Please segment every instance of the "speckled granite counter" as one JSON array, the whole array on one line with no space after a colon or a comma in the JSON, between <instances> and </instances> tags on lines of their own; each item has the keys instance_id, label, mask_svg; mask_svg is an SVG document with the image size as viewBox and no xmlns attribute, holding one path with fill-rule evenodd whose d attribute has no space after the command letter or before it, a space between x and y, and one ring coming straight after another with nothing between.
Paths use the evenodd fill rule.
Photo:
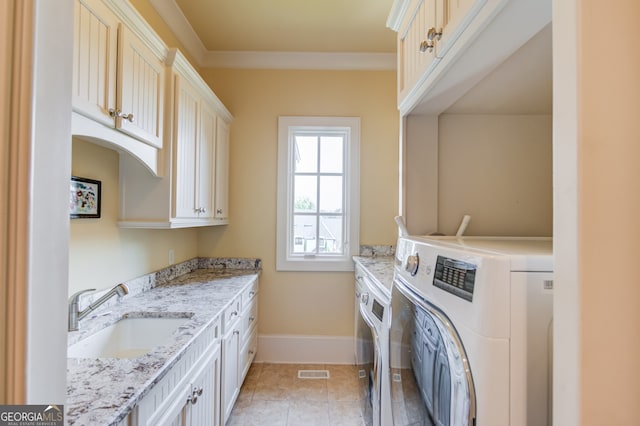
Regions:
<instances>
[{"instance_id":1,"label":"speckled granite counter","mask_svg":"<svg viewBox=\"0 0 640 426\"><path fill-rule=\"evenodd\" d=\"M362 267L369 277L382 287L387 289L389 295L390 297L393 280L394 265L395 257L393 256L377 256L373 257L361 256L354 256L353 259L356 264Z\"/></svg>"},{"instance_id":2,"label":"speckled granite counter","mask_svg":"<svg viewBox=\"0 0 640 426\"><path fill-rule=\"evenodd\" d=\"M158 316L189 317L188 321L180 327L169 342L138 358L126 359L67 359L67 395L65 420L69 424L93 426L116 424L126 417L136 404L164 375L180 358L203 329L217 318L231 301L258 277L260 269L221 269L219 265L204 265L201 260L197 267L214 268L218 269L197 269L159 284L155 282L155 287L130 297L125 297L121 302L109 306L110 314L83 321L80 331L70 332L67 339L70 345L100 329L112 324L125 315L133 317ZM259 267L258 261L254 264Z\"/></svg>"}]
</instances>

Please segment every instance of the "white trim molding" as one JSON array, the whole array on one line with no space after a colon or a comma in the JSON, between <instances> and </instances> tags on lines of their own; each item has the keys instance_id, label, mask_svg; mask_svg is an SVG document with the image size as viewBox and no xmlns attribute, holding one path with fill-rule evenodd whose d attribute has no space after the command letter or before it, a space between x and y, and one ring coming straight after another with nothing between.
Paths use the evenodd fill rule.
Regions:
<instances>
[{"instance_id":1,"label":"white trim molding","mask_svg":"<svg viewBox=\"0 0 640 426\"><path fill-rule=\"evenodd\" d=\"M180 8L174 0L149 0L156 10L196 62L199 67L216 68L273 69L354 70L396 70L396 53L327 52L266 52L244 51L211 51L207 50Z\"/></svg>"},{"instance_id":2,"label":"white trim molding","mask_svg":"<svg viewBox=\"0 0 640 426\"><path fill-rule=\"evenodd\" d=\"M255 362L303 364L346 364L351 365L355 364L354 345L354 340L352 336L326 336L304 335L262 335L258 335L258 350L256 355Z\"/></svg>"},{"instance_id":3,"label":"white trim molding","mask_svg":"<svg viewBox=\"0 0 640 426\"><path fill-rule=\"evenodd\" d=\"M207 51L201 66L217 68L274 69L352 70L396 70L396 53L370 53L348 52L275 52L241 51L226 52L222 51Z\"/></svg>"}]
</instances>

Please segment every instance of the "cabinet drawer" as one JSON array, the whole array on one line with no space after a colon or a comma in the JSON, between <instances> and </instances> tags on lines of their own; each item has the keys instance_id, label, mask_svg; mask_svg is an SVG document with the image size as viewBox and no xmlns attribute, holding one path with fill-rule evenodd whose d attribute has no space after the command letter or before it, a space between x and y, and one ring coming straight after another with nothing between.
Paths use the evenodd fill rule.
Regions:
<instances>
[{"instance_id":1,"label":"cabinet drawer","mask_svg":"<svg viewBox=\"0 0 640 426\"><path fill-rule=\"evenodd\" d=\"M222 318L222 333L225 334L228 330L234 326L235 322L239 319L241 311L241 298L239 297L234 299L232 303L224 310Z\"/></svg>"},{"instance_id":2,"label":"cabinet drawer","mask_svg":"<svg viewBox=\"0 0 640 426\"><path fill-rule=\"evenodd\" d=\"M242 343L243 345L249 338L251 333L255 327L257 323L258 317L258 305L257 300L253 300L253 301L250 305L246 306L241 319L241 324L240 328Z\"/></svg>"},{"instance_id":3,"label":"cabinet drawer","mask_svg":"<svg viewBox=\"0 0 640 426\"><path fill-rule=\"evenodd\" d=\"M258 336L257 327L254 327L253 332L249 336L248 340L242 347L240 351L239 358L240 378L240 382L243 381L255 357L257 352Z\"/></svg>"},{"instance_id":4,"label":"cabinet drawer","mask_svg":"<svg viewBox=\"0 0 640 426\"><path fill-rule=\"evenodd\" d=\"M249 286L243 290L242 295L242 305L245 309L254 299L257 295L258 291L258 279L255 279Z\"/></svg>"}]
</instances>

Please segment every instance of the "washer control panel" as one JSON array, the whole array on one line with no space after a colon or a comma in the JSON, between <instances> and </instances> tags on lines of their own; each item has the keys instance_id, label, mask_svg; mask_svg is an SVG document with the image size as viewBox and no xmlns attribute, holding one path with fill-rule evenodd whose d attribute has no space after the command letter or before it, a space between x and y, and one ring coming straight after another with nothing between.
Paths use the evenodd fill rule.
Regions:
<instances>
[{"instance_id":1,"label":"washer control panel","mask_svg":"<svg viewBox=\"0 0 640 426\"><path fill-rule=\"evenodd\" d=\"M438 255L436 263L433 281L433 285L448 292L468 301L472 302L475 283L475 278L477 266L472 264Z\"/></svg>"}]
</instances>

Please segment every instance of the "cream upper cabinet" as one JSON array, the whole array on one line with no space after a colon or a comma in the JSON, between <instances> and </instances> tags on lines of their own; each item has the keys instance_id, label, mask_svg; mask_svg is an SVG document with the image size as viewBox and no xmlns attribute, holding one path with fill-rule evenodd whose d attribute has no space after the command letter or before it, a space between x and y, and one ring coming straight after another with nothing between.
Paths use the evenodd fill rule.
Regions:
<instances>
[{"instance_id":1,"label":"cream upper cabinet","mask_svg":"<svg viewBox=\"0 0 640 426\"><path fill-rule=\"evenodd\" d=\"M398 32L398 105L401 115L416 114L437 114L443 111L500 63L549 23L551 18L551 0L395 0L388 21L388 26Z\"/></svg>"},{"instance_id":2,"label":"cream upper cabinet","mask_svg":"<svg viewBox=\"0 0 640 426\"><path fill-rule=\"evenodd\" d=\"M228 179L228 163L229 125L233 117L180 52L171 50L167 63L167 86L165 90L169 101L165 111L165 137L164 141L162 179L154 178L127 156L120 156L120 168L121 203L119 226L142 228L174 228L219 225L228 223L227 209ZM221 214L217 214L216 205L220 205Z\"/></svg>"},{"instance_id":3,"label":"cream upper cabinet","mask_svg":"<svg viewBox=\"0 0 640 426\"><path fill-rule=\"evenodd\" d=\"M158 151L163 145L165 66L167 48L128 2L113 0L76 0L74 16L74 48L72 113L72 131L74 135L108 143L136 157L154 173L158 173Z\"/></svg>"},{"instance_id":4,"label":"cream upper cabinet","mask_svg":"<svg viewBox=\"0 0 640 426\"><path fill-rule=\"evenodd\" d=\"M425 73L428 67L434 64L436 57L434 48L435 40L428 40L426 36L429 29L436 26L435 6L436 0L419 0L410 4L410 9L398 35L398 93L399 99L404 98L409 91L414 87L418 78Z\"/></svg>"},{"instance_id":5,"label":"cream upper cabinet","mask_svg":"<svg viewBox=\"0 0 640 426\"><path fill-rule=\"evenodd\" d=\"M195 89L180 77L175 76L175 98L173 149L174 187L174 217L183 218L192 218L197 217L197 193L196 184L197 180L196 159L196 151L198 142L200 102L199 95Z\"/></svg>"},{"instance_id":6,"label":"cream upper cabinet","mask_svg":"<svg viewBox=\"0 0 640 426\"><path fill-rule=\"evenodd\" d=\"M176 74L176 101L174 119L174 182L175 218L212 218L214 212L213 205L215 182L215 163L216 127L217 115L209 105L202 100L200 93L183 78Z\"/></svg>"},{"instance_id":7,"label":"cream upper cabinet","mask_svg":"<svg viewBox=\"0 0 640 426\"><path fill-rule=\"evenodd\" d=\"M164 102L164 58L158 58L149 47L128 28L120 24L120 39L119 43L117 92L115 112L115 127L136 138L162 149L163 114Z\"/></svg>"},{"instance_id":8,"label":"cream upper cabinet","mask_svg":"<svg viewBox=\"0 0 640 426\"><path fill-rule=\"evenodd\" d=\"M120 22L113 12L101 1L91 0L76 0L74 16L74 33L73 94L72 101L74 110L92 119L109 126L114 125L114 120L109 114L109 109L116 107L116 79L118 28Z\"/></svg>"}]
</instances>

